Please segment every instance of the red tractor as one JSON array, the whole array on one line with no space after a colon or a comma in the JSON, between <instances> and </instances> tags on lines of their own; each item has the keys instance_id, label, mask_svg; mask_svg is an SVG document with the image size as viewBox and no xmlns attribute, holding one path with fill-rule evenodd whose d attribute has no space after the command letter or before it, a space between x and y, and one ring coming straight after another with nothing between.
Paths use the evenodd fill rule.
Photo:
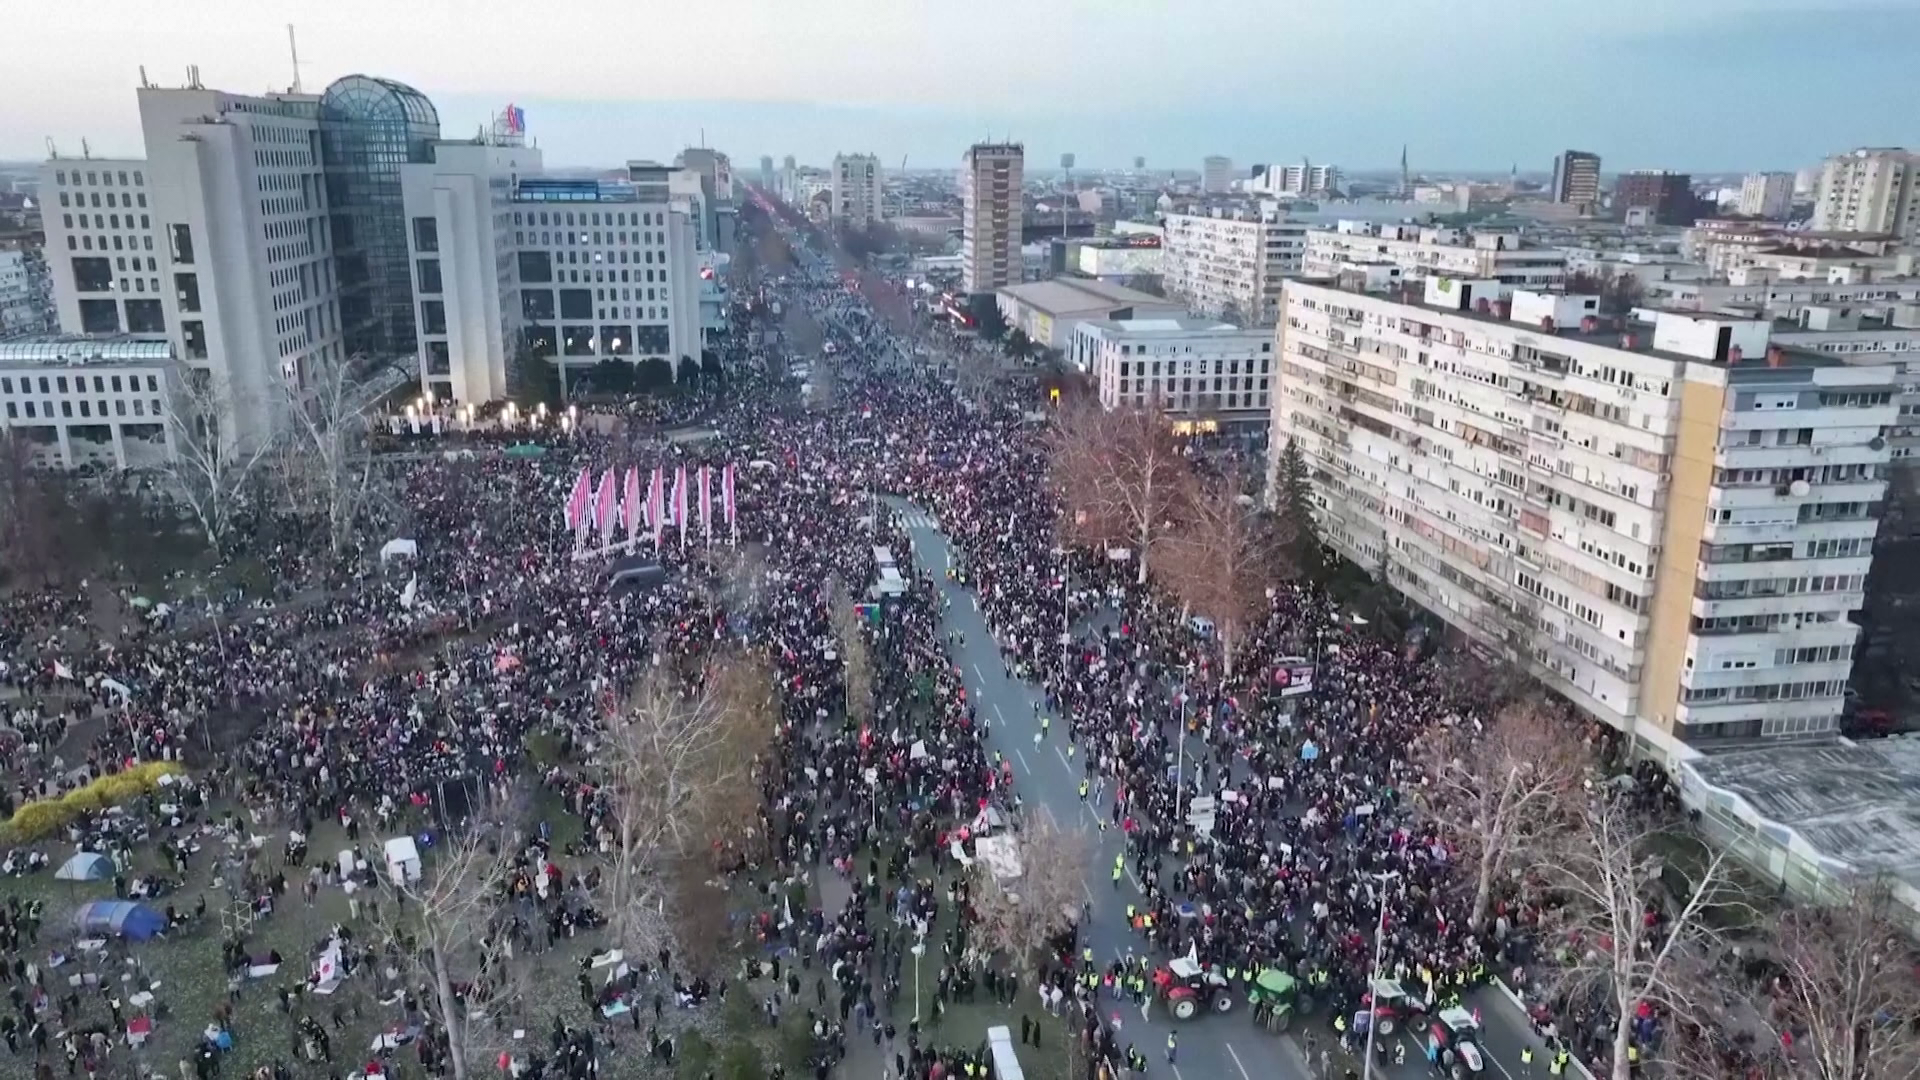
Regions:
<instances>
[{"instance_id":1,"label":"red tractor","mask_svg":"<svg viewBox=\"0 0 1920 1080\"><path fill-rule=\"evenodd\" d=\"M1187 1021L1196 1018L1204 1010L1220 1013L1230 1012L1234 1005L1234 996L1226 978L1212 968L1203 966L1191 954L1186 957L1175 958L1154 973L1153 982L1160 997L1164 999L1171 1014L1176 1020Z\"/></svg>"}]
</instances>

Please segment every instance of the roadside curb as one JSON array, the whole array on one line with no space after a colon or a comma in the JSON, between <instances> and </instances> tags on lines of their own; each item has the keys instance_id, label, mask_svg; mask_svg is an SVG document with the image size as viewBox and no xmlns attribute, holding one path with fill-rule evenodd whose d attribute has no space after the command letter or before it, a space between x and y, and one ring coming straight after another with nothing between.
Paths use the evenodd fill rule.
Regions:
<instances>
[{"instance_id":1,"label":"roadside curb","mask_svg":"<svg viewBox=\"0 0 1920 1080\"><path fill-rule=\"evenodd\" d=\"M1521 1014L1530 1040L1535 1035L1527 1006L1521 997L1507 985L1503 979L1496 975L1492 977L1491 982ZM1595 1076L1578 1056L1570 1055L1571 1064L1583 1080L1596 1080Z\"/></svg>"}]
</instances>

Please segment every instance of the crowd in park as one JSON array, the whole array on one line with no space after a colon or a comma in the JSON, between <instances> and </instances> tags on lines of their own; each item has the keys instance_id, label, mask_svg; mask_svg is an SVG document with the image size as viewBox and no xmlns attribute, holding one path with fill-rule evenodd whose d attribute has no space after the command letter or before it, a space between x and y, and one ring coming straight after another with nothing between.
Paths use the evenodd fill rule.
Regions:
<instances>
[{"instance_id":1,"label":"crowd in park","mask_svg":"<svg viewBox=\"0 0 1920 1080\"><path fill-rule=\"evenodd\" d=\"M148 599L75 580L13 581L0 596L0 692L9 762L2 809L16 827L6 872L50 874L76 856L98 856L115 901L156 911L160 934L215 938L229 992L204 1017L165 1013L170 988L112 925L15 899L0 908L0 973L12 1000L0 1036L42 1075L215 1077L237 1043L286 1036L285 1050L247 1056L266 1075L597 1076L621 1053L671 1065L687 1048L666 1014L741 1008L803 1049L756 1075L829 1074L857 1050L898 1080L988 1076L984 1049L943 1039L939 1016L960 1000L1006 1001L1036 1045L1045 1014L1067 1017L1089 1075L1150 1072L1178 1046L1141 1047L1103 1018L1102 995L1148 1001L1158 964L1186 955L1239 992L1268 969L1288 972L1320 1002L1329 1040L1358 1047L1384 976L1427 1011L1455 1004L1496 977L1523 989L1569 950L1603 966L1613 945L1566 929L1544 875L1471 826L1472 799L1449 801L1440 763L1508 726L1543 727L1584 753L1553 794L1590 802L1617 749L1606 736L1536 702L1499 716L1485 686L1363 627L1295 566L1264 565L1231 605L1181 593L1182 565L1204 554L1119 525L1098 537L1052 482L1064 465L1030 395L1003 387L965 394L901 362L914 353L839 275L811 261L768 290L817 318L834 346L835 400L825 409L796 400L783 358L737 334L723 350L724 389L604 408L611 421L460 440L400 440L341 557L300 545L300 526L265 507L243 517L233 542L272 576L269 589ZM1125 909L1138 961L1097 960L1077 939L1093 908L1047 914L1042 945L998 939L977 917L991 884L964 869L990 814L1017 816L1021 797L943 627L943 584L903 558L905 590L872 593L876 547L906 554L913 543L883 493L930 512L956 552L948 577L976 597L1007 671L1044 689L1033 727L1080 768L1097 828L1126 839L1112 877L1141 883ZM579 473L736 468L738 521L677 521L635 547L666 572L644 588L617 587L558 521ZM1574 995L1543 1051L1542 1074L1653 1053L1675 1025L1654 995L1621 1026L1618 994ZM348 912L304 955L259 955L260 928L321 894L344 893ZM582 934L603 942L577 969L578 1006L516 989L516 967ZM1238 478L1235 460L1183 456L1187 498L1218 496ZM156 1022L195 1033L175 1060L151 1054ZM1662 782L1643 770L1619 798L1652 813ZM1670 915L1650 905L1637 945L1657 950ZM844 882L845 901L822 900L821 878ZM367 1024L374 1049L335 1041ZM1764 1052L1719 1045L1730 1067ZM540 799L572 823L527 812Z\"/></svg>"}]
</instances>

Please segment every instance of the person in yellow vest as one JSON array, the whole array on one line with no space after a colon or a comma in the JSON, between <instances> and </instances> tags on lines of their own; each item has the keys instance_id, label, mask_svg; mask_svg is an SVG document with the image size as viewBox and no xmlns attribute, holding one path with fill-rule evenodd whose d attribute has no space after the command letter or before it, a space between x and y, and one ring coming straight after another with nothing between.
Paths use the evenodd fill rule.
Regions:
<instances>
[{"instance_id":1,"label":"person in yellow vest","mask_svg":"<svg viewBox=\"0 0 1920 1080\"><path fill-rule=\"evenodd\" d=\"M1640 1060L1640 1053L1637 1044L1630 1042L1627 1051L1627 1057L1629 1069L1636 1071Z\"/></svg>"},{"instance_id":2,"label":"person in yellow vest","mask_svg":"<svg viewBox=\"0 0 1920 1080\"><path fill-rule=\"evenodd\" d=\"M1084 779L1079 782L1078 789L1079 797L1083 802L1087 800L1089 792L1089 783Z\"/></svg>"},{"instance_id":3,"label":"person in yellow vest","mask_svg":"<svg viewBox=\"0 0 1920 1080\"><path fill-rule=\"evenodd\" d=\"M1554 1077L1561 1077L1564 1073L1568 1056L1565 1051L1557 1051L1549 1062L1549 1074Z\"/></svg>"},{"instance_id":4,"label":"person in yellow vest","mask_svg":"<svg viewBox=\"0 0 1920 1080\"><path fill-rule=\"evenodd\" d=\"M1125 870L1124 854L1116 854L1112 875L1112 881L1114 889L1118 889Z\"/></svg>"},{"instance_id":5,"label":"person in yellow vest","mask_svg":"<svg viewBox=\"0 0 1920 1080\"><path fill-rule=\"evenodd\" d=\"M1534 1057L1534 1051L1530 1044L1522 1047L1520 1058L1523 1076L1528 1077L1532 1077L1531 1068Z\"/></svg>"}]
</instances>

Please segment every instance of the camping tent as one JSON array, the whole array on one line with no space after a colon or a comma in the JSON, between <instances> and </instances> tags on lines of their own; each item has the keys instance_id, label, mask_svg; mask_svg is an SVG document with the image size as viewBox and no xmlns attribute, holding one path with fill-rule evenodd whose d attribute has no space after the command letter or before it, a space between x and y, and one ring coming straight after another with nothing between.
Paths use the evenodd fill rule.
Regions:
<instances>
[{"instance_id":1,"label":"camping tent","mask_svg":"<svg viewBox=\"0 0 1920 1080\"><path fill-rule=\"evenodd\" d=\"M113 861L103 854L88 852L81 852L74 855L58 868L55 875L57 880L74 881L96 881L112 879L115 869Z\"/></svg>"},{"instance_id":2,"label":"camping tent","mask_svg":"<svg viewBox=\"0 0 1920 1080\"><path fill-rule=\"evenodd\" d=\"M75 929L84 934L117 934L136 941L145 941L166 929L166 919L160 912L142 903L115 901L94 901L81 905L72 918Z\"/></svg>"}]
</instances>

